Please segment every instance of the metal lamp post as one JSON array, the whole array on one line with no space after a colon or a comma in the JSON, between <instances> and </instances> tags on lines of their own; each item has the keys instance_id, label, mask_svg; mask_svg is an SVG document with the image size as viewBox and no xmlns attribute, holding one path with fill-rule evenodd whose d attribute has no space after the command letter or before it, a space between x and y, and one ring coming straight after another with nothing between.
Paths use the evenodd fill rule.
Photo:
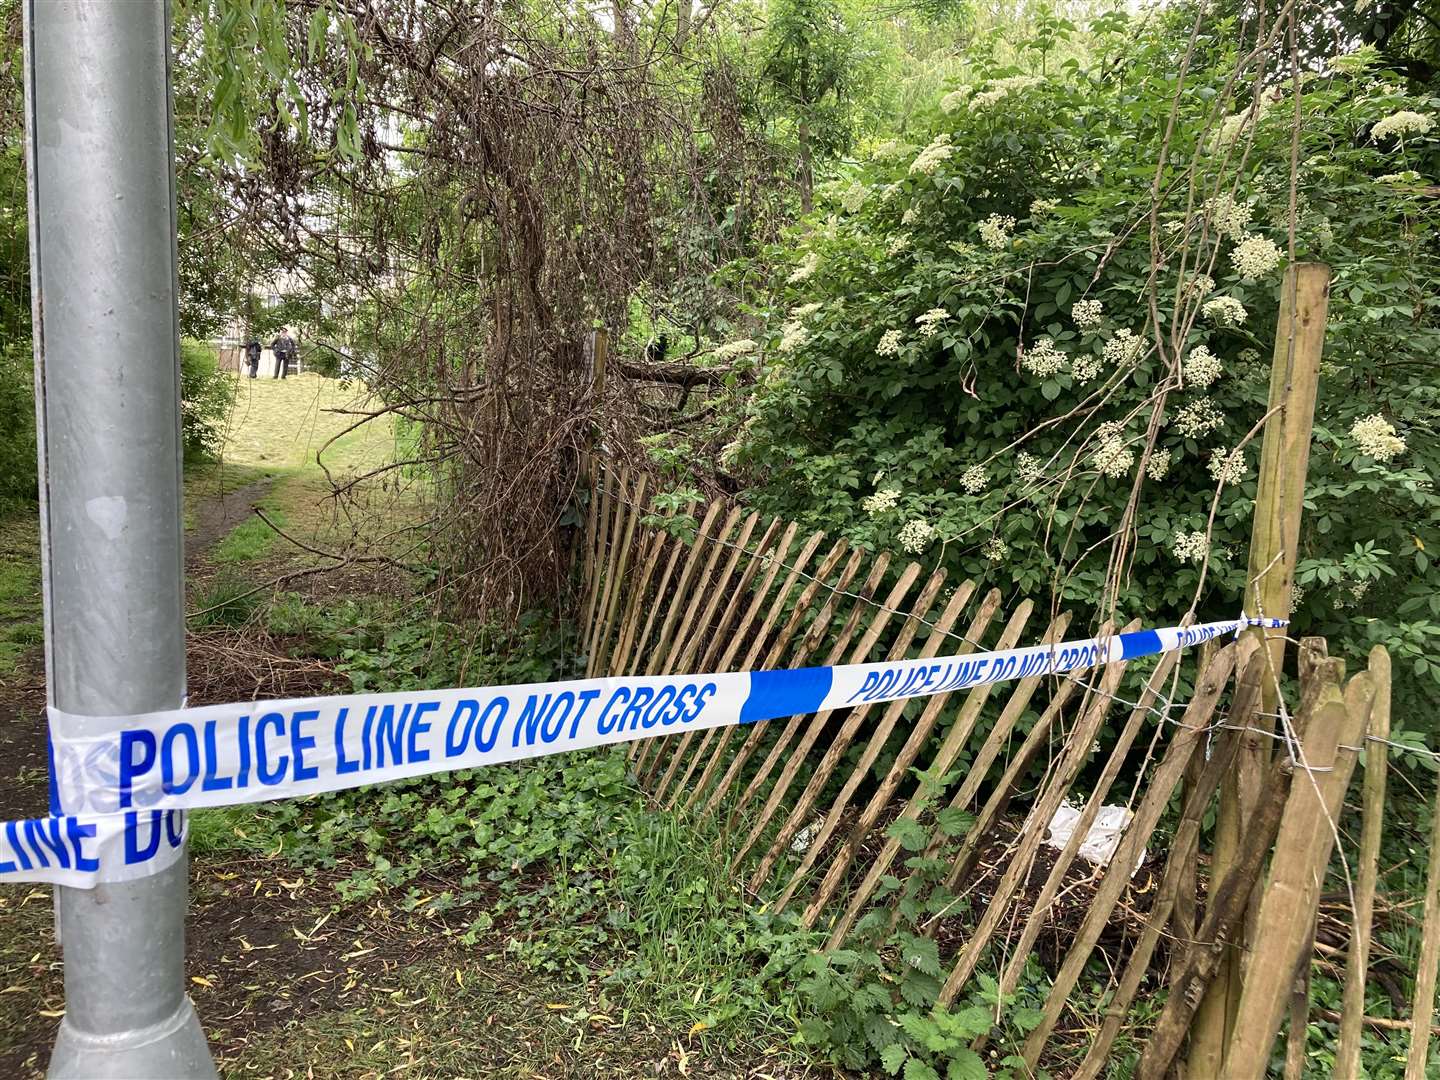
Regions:
<instances>
[{"instance_id":1,"label":"metal lamp post","mask_svg":"<svg viewBox=\"0 0 1440 1080\"><path fill-rule=\"evenodd\" d=\"M107 718L180 706L185 692L176 254L169 62L170 12L166 0L27 0L24 5L30 229L49 701L60 711L104 730ZM187 865L183 858L163 872L132 882L58 891L57 912L64 956L66 1011L50 1064L51 1078L214 1077L215 1071L196 1013L183 987Z\"/></svg>"}]
</instances>

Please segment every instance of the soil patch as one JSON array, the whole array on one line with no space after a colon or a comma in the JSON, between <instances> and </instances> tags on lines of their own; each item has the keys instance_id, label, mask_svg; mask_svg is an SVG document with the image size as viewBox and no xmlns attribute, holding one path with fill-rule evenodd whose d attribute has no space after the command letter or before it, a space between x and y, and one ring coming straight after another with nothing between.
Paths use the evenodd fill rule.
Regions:
<instances>
[{"instance_id":1,"label":"soil patch","mask_svg":"<svg viewBox=\"0 0 1440 1080\"><path fill-rule=\"evenodd\" d=\"M193 515L193 527L186 533L185 542L187 571L195 570L208 550L238 525L250 517L258 504L269 494L275 483L274 479L263 479L205 499L197 507Z\"/></svg>"}]
</instances>

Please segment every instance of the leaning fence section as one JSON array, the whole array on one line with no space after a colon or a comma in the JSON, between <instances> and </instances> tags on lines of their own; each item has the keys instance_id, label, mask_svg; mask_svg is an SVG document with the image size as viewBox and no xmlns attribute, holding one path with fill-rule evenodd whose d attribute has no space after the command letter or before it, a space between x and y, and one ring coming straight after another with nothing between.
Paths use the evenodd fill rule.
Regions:
<instances>
[{"instance_id":1,"label":"leaning fence section","mask_svg":"<svg viewBox=\"0 0 1440 1080\"><path fill-rule=\"evenodd\" d=\"M1314 949L1315 916L1345 792L1366 732L1388 732L1388 658L1378 649L1368 670L1349 679L1317 640L1300 649L1302 702L1280 725L1259 714L1262 686L1277 675L1257 637L1059 676L1038 676L936 696L640 741L630 751L634 773L656 804L710 823L722 835L732 871L758 901L824 931L832 949L911 913L915 932L936 941L938 1002L955 1002L983 969L1009 995L1036 954L1052 973L1048 996L1023 1049L1033 1069L1060 1032L1079 1023L1066 1004L1080 981L1107 971L1109 1002L1098 1028L1064 1042L1074 1076L1099 1077L1122 1031L1135 1032L1141 989L1167 984L1166 1003L1146 1032L1136 1076L1165 1077L1191 1035L1190 1055L1223 1064L1225 1075L1262 1077L1284 1019L1292 1019L1290 1055L1302 1063L1308 1000L1296 987ZM580 556L588 675L748 670L943 656L1063 639L1072 617L984 587L718 500L661 516L647 507L647 478L590 461L593 484ZM1202 823L1240 759L1263 762L1249 824L1222 880L1203 883ZM1366 775L1365 833L1357 866L1361 928L1351 936L1349 961L1363 986L1383 798L1384 752ZM1364 993L1346 996L1340 1060L1355 1060ZM1244 979L1234 986L1216 978L1228 951L1245 942ZM1230 1021L1198 1031L1194 1013L1207 1004ZM1088 842L1098 822L1117 836L1099 855ZM1428 1032L1429 1001L1416 1002ZM1440 951L1440 929L1424 945ZM1069 838L1050 826L1064 818Z\"/></svg>"}]
</instances>

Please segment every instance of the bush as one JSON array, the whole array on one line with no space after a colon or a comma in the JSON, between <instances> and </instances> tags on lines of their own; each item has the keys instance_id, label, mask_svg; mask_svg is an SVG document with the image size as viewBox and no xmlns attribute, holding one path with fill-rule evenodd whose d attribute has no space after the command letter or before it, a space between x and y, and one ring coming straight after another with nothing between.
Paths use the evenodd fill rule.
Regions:
<instances>
[{"instance_id":1,"label":"bush","mask_svg":"<svg viewBox=\"0 0 1440 1080\"><path fill-rule=\"evenodd\" d=\"M181 410L183 447L186 461L216 460L223 444L226 424L237 393L235 380L219 369L215 348L208 343L187 338L181 340Z\"/></svg>"},{"instance_id":2,"label":"bush","mask_svg":"<svg viewBox=\"0 0 1440 1080\"><path fill-rule=\"evenodd\" d=\"M770 332L745 358L759 377L721 461L752 482L752 503L867 546L901 548L928 563L1097 614L1174 623L1194 602L1202 618L1232 617L1243 607L1259 444L1240 445L1265 412L1279 289L1291 230L1290 181L1294 102L1287 82L1252 103L1230 98L1233 27L1203 40L1183 94L1155 72L1178 70L1176 26L1110 15L1092 26L1095 66L1069 61L1043 76L976 56L972 82L945 95L907 142L887 144L825 194L827 204L777 259ZM1440 696L1440 572L1432 558L1440 542L1440 446L1432 436L1440 417L1432 360L1440 346L1438 309L1423 301L1436 277L1436 223L1422 185L1440 163L1440 125L1426 127L1440 102L1409 93L1363 49L1306 79L1293 233L1296 259L1328 262L1334 277L1294 605L1296 632L1330 636L1333 652L1361 655L1378 640L1396 656L1396 716L1431 715Z\"/></svg>"}]
</instances>

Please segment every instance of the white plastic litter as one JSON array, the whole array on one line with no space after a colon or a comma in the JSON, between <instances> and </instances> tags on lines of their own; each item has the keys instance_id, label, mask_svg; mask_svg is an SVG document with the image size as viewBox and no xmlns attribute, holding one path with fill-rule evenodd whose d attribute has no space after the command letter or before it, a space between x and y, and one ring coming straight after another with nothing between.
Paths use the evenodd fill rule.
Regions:
<instances>
[{"instance_id":1,"label":"white plastic litter","mask_svg":"<svg viewBox=\"0 0 1440 1080\"><path fill-rule=\"evenodd\" d=\"M790 846L791 851L797 854L803 854L807 852L814 838L821 831L825 819L817 817L796 834Z\"/></svg>"},{"instance_id":2,"label":"white plastic litter","mask_svg":"<svg viewBox=\"0 0 1440 1080\"><path fill-rule=\"evenodd\" d=\"M1133 813L1123 806L1104 805L1100 809L1076 852L1087 861L1097 866L1107 866L1113 858ZM1070 840L1083 808L1065 801L1057 809L1049 824L1049 832L1044 843L1057 850L1062 850ZM1146 852L1142 848L1132 874L1145 862Z\"/></svg>"}]
</instances>

